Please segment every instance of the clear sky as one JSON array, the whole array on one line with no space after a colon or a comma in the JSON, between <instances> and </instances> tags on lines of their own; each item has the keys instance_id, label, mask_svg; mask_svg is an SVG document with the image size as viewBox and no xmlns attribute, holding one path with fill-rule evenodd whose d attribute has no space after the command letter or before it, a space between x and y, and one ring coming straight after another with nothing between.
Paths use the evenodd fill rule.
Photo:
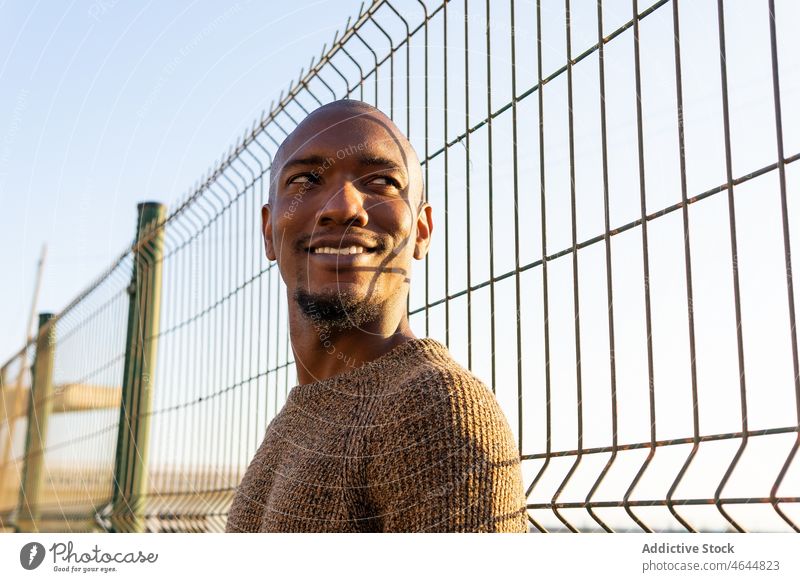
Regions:
<instances>
[{"instance_id":1,"label":"clear sky","mask_svg":"<svg viewBox=\"0 0 800 582\"><path fill-rule=\"evenodd\" d=\"M361 6L358 0L298 0L291 2L180 0L167 2L119 0L27 1L0 1L0 221L2 281L0 288L0 360L4 360L21 347L31 302L36 263L43 244L48 243L48 253L38 311L58 311L102 272L134 237L136 203L147 199L170 203L183 194L288 85L332 37Z\"/></svg>"}]
</instances>

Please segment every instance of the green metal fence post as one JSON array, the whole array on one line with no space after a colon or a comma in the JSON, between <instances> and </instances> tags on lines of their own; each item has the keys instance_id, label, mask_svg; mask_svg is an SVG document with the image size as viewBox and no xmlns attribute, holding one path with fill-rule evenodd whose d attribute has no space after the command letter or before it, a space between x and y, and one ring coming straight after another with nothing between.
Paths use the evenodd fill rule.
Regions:
<instances>
[{"instance_id":1,"label":"green metal fence post","mask_svg":"<svg viewBox=\"0 0 800 582\"><path fill-rule=\"evenodd\" d=\"M130 297L125 361L115 466L111 521L111 532L142 532L144 528L144 502L147 491L147 470L150 416L152 408L153 385L157 351L157 337L159 332L162 259L164 232L163 222L167 208L161 203L148 202L137 205L138 215L137 240L135 249L132 281L129 289Z\"/></svg>"},{"instance_id":2,"label":"green metal fence post","mask_svg":"<svg viewBox=\"0 0 800 582\"><path fill-rule=\"evenodd\" d=\"M39 499L42 482L42 469L44 462L44 451L47 440L47 427L53 401L53 377L55 346L55 321L50 322L54 314L42 312L39 316L39 327L28 407L24 463L19 504L19 512L16 522L17 532L39 532Z\"/></svg>"}]
</instances>

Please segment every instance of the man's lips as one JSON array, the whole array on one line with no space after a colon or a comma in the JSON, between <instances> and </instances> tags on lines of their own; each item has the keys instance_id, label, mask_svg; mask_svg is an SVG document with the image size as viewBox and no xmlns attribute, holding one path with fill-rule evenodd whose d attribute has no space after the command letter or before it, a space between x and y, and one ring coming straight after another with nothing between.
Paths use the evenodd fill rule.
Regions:
<instances>
[{"instance_id":1,"label":"man's lips","mask_svg":"<svg viewBox=\"0 0 800 582\"><path fill-rule=\"evenodd\" d=\"M353 254L338 254L334 252L324 252L325 247L320 247L320 252L306 252L306 268L314 271L318 270L331 272L332 274L341 275L344 271L359 270L367 269L371 270L375 268L377 261L375 252L357 252Z\"/></svg>"},{"instance_id":2,"label":"man's lips","mask_svg":"<svg viewBox=\"0 0 800 582\"><path fill-rule=\"evenodd\" d=\"M303 250L307 253L314 256L324 256L349 257L373 253L380 250L383 245L377 243L371 239L354 235L318 237L308 244L304 246Z\"/></svg>"},{"instance_id":3,"label":"man's lips","mask_svg":"<svg viewBox=\"0 0 800 582\"><path fill-rule=\"evenodd\" d=\"M316 237L300 248L306 254L309 265L316 265L326 270L339 271L343 268L350 268L367 267L374 262L374 257L380 254L385 248L385 243L379 239L349 233L345 235L326 235Z\"/></svg>"}]
</instances>

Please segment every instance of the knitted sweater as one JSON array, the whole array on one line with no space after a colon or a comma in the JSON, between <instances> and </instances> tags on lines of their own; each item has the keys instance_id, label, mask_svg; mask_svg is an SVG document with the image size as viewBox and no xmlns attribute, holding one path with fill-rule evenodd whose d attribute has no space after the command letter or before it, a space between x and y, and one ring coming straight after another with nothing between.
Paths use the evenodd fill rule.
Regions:
<instances>
[{"instance_id":1,"label":"knitted sweater","mask_svg":"<svg viewBox=\"0 0 800 582\"><path fill-rule=\"evenodd\" d=\"M268 425L264 439L248 467L229 510L226 532L527 532L527 522L519 453L506 419L491 391L477 378L453 360L444 344L427 337L409 340L376 359L325 380L293 387L285 404Z\"/></svg>"}]
</instances>

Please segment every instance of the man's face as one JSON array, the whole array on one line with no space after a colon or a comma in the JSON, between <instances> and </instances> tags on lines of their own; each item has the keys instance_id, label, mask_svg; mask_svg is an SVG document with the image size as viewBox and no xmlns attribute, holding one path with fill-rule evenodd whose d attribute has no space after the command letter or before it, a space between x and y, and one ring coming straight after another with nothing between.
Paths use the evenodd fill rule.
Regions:
<instances>
[{"instance_id":1,"label":"man's face","mask_svg":"<svg viewBox=\"0 0 800 582\"><path fill-rule=\"evenodd\" d=\"M432 227L430 206L421 203L422 181L418 159L405 139L388 119L377 113L342 105L315 112L300 125L282 145L273 165L274 200L262 210L267 258L277 261L290 295L297 298L298 294L323 298L346 298L345 305L373 306L373 312L383 310L389 301L404 301L412 257L420 259L426 255Z\"/></svg>"}]
</instances>

